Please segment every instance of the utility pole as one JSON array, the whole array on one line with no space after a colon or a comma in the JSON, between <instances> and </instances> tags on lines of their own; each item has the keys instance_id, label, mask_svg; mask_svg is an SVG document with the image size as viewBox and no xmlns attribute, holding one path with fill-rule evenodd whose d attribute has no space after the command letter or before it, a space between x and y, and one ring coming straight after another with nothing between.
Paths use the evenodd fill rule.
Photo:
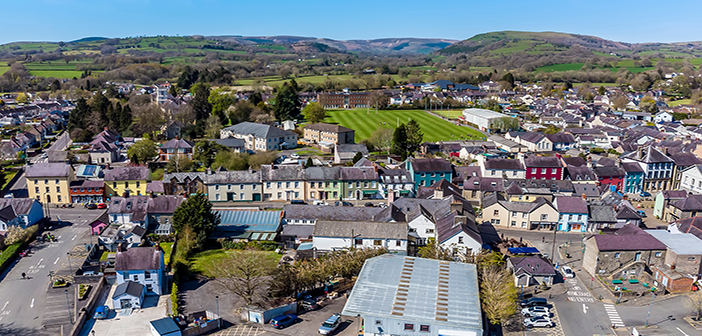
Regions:
<instances>
[{"instance_id":1,"label":"utility pole","mask_svg":"<svg viewBox=\"0 0 702 336\"><path fill-rule=\"evenodd\" d=\"M217 313L218 319L218 329L221 329L221 317L219 315L219 309L218 296L215 296L216 300Z\"/></svg>"},{"instance_id":2,"label":"utility pole","mask_svg":"<svg viewBox=\"0 0 702 336\"><path fill-rule=\"evenodd\" d=\"M557 224L558 223L554 224L553 238L552 247L551 260L552 264L555 263L555 259L556 253L555 255L556 239L557 228Z\"/></svg>"},{"instance_id":3,"label":"utility pole","mask_svg":"<svg viewBox=\"0 0 702 336\"><path fill-rule=\"evenodd\" d=\"M64 290L66 296L67 304L67 308L69 316L69 320L72 325L73 323L72 316L71 312L69 299L68 294L68 290Z\"/></svg>"},{"instance_id":4,"label":"utility pole","mask_svg":"<svg viewBox=\"0 0 702 336\"><path fill-rule=\"evenodd\" d=\"M656 295L655 293L652 293L651 302L649 306L648 314L647 317L645 325L646 329L647 328L649 324L649 320L651 312L653 301L655 299Z\"/></svg>"}]
</instances>

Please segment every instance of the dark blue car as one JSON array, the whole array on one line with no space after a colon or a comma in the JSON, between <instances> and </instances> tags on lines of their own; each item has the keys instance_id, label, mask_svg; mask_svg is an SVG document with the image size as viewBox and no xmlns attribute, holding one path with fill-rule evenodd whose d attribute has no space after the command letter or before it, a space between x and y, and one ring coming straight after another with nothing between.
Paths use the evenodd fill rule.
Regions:
<instances>
[{"instance_id":1,"label":"dark blue car","mask_svg":"<svg viewBox=\"0 0 702 336\"><path fill-rule=\"evenodd\" d=\"M298 317L295 315L290 314L288 315L284 315L278 316L270 320L269 324L273 327L275 328L280 329L287 327L293 324L297 321Z\"/></svg>"}]
</instances>

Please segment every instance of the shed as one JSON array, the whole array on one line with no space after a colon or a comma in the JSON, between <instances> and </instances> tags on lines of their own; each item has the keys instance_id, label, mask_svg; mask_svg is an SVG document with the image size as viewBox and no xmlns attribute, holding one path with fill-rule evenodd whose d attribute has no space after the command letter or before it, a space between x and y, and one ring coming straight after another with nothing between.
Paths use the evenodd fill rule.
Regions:
<instances>
[{"instance_id":1,"label":"shed","mask_svg":"<svg viewBox=\"0 0 702 336\"><path fill-rule=\"evenodd\" d=\"M217 239L221 238L241 240L259 240L270 241L274 240L280 231L283 215L282 211L237 210L221 210L216 212L221 216L221 222L210 236L211 239Z\"/></svg>"},{"instance_id":2,"label":"shed","mask_svg":"<svg viewBox=\"0 0 702 336\"><path fill-rule=\"evenodd\" d=\"M181 330L172 318L168 317L165 317L157 320L150 321L150 328L152 336L178 336L182 335Z\"/></svg>"},{"instance_id":3,"label":"shed","mask_svg":"<svg viewBox=\"0 0 702 336\"><path fill-rule=\"evenodd\" d=\"M138 282L130 281L126 281L117 286L112 296L114 309L140 308L143 302L144 297L146 293L146 287Z\"/></svg>"}]
</instances>

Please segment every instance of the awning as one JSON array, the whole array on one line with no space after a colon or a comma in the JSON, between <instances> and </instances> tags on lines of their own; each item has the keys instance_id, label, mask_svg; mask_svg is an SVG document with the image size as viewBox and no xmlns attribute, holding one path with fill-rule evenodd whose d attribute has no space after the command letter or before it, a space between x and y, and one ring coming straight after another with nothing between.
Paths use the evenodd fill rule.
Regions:
<instances>
[{"instance_id":1,"label":"awning","mask_svg":"<svg viewBox=\"0 0 702 336\"><path fill-rule=\"evenodd\" d=\"M376 194L379 192L376 190L364 190L361 192L365 195L369 195Z\"/></svg>"},{"instance_id":2,"label":"awning","mask_svg":"<svg viewBox=\"0 0 702 336\"><path fill-rule=\"evenodd\" d=\"M410 190L399 190L399 192L401 195L404 194L409 194L410 192Z\"/></svg>"},{"instance_id":3,"label":"awning","mask_svg":"<svg viewBox=\"0 0 702 336\"><path fill-rule=\"evenodd\" d=\"M532 247L521 247L517 248L508 248L508 251L513 254L538 254L539 252L538 248Z\"/></svg>"}]
</instances>

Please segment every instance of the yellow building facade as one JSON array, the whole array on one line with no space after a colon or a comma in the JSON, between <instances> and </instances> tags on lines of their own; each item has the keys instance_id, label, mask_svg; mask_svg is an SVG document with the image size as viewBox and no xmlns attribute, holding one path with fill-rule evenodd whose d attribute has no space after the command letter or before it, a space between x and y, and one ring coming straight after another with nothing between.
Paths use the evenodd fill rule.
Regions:
<instances>
[{"instance_id":1,"label":"yellow building facade","mask_svg":"<svg viewBox=\"0 0 702 336\"><path fill-rule=\"evenodd\" d=\"M44 204L61 204L70 203L71 199L69 193L69 183L75 179L72 167L68 164L64 163L43 163L30 165L26 169L25 175L29 198L33 198Z\"/></svg>"}]
</instances>

